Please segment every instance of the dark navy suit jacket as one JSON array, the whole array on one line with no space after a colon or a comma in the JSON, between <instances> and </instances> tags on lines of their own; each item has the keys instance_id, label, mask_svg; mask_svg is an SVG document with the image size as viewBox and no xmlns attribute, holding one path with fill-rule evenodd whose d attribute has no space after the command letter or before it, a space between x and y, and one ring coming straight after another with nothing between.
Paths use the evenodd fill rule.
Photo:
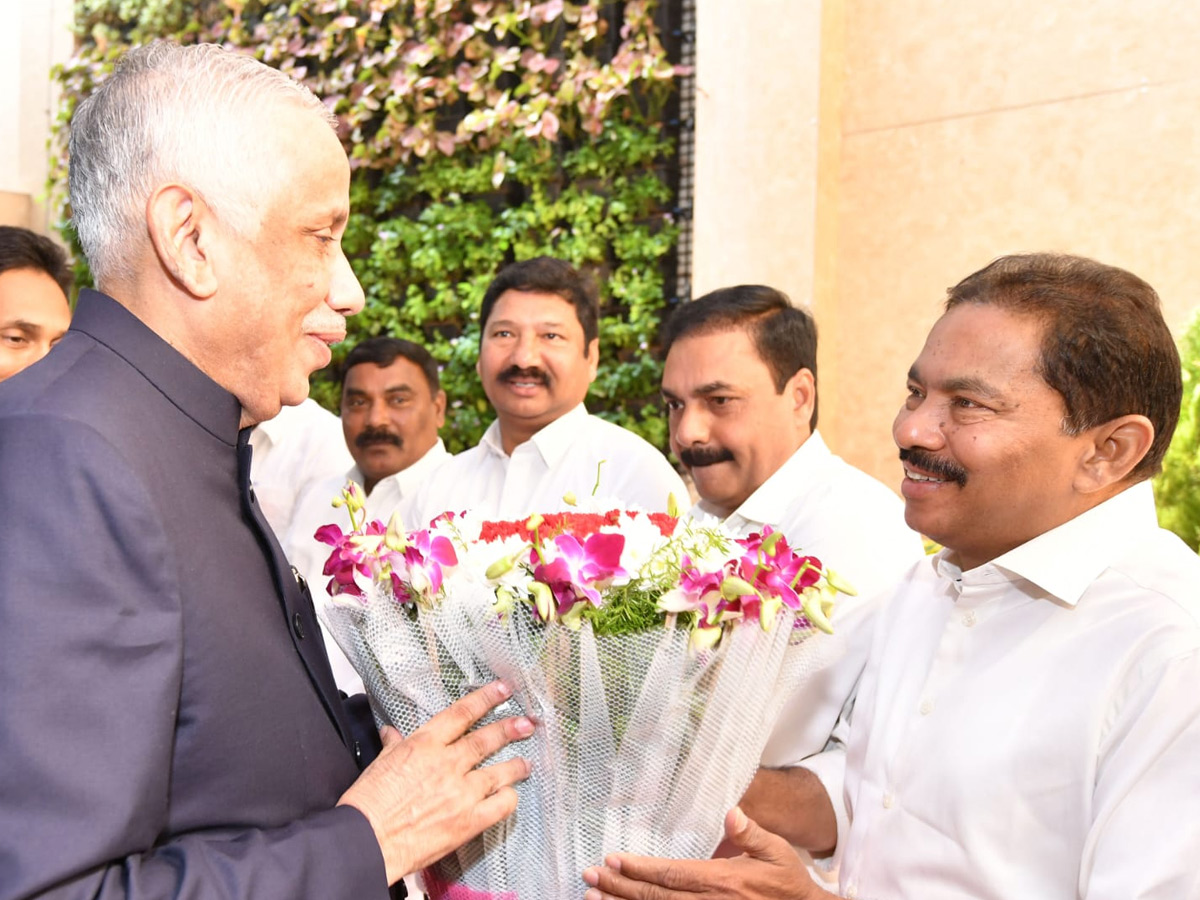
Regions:
<instances>
[{"instance_id":1,"label":"dark navy suit jacket","mask_svg":"<svg viewBox=\"0 0 1200 900\"><path fill-rule=\"evenodd\" d=\"M309 598L301 591L246 489L249 459L237 401L110 297L84 291L70 331L46 359L0 384L0 898L151 897L359 900L388 897L382 855L364 815L334 803L358 774L354 737L330 672Z\"/></svg>"}]
</instances>

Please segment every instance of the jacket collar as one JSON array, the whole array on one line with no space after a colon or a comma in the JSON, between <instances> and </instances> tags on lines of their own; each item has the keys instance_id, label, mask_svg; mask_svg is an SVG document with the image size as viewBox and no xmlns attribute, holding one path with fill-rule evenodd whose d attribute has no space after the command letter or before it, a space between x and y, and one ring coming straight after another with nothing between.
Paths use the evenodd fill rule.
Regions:
<instances>
[{"instance_id":1,"label":"jacket collar","mask_svg":"<svg viewBox=\"0 0 1200 900\"><path fill-rule=\"evenodd\" d=\"M119 356L140 373L182 412L215 437L231 446L236 446L241 415L241 403L116 300L98 291L85 289L80 292L70 329L87 335Z\"/></svg>"}]
</instances>

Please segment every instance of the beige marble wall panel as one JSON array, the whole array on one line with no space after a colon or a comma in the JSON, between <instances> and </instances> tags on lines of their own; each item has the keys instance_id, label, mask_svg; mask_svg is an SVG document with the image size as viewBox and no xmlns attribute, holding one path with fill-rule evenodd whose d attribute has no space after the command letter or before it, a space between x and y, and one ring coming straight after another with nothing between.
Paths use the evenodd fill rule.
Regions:
<instances>
[{"instance_id":1,"label":"beige marble wall panel","mask_svg":"<svg viewBox=\"0 0 1200 900\"><path fill-rule=\"evenodd\" d=\"M699 0L697 11L697 38L693 295L736 283L766 283L786 291L797 303L808 304L812 293L816 183L820 0Z\"/></svg>"},{"instance_id":2,"label":"beige marble wall panel","mask_svg":"<svg viewBox=\"0 0 1200 900\"><path fill-rule=\"evenodd\" d=\"M30 197L26 224L42 232L50 229L49 215L45 207L44 188L48 170L47 144L57 92L49 77L51 66L67 59L73 50L73 36L69 28L73 18L72 0L0 0L0 19L6 26L0 33L0 122L4 123L0 133L0 190Z\"/></svg>"},{"instance_id":3,"label":"beige marble wall panel","mask_svg":"<svg viewBox=\"0 0 1200 900\"><path fill-rule=\"evenodd\" d=\"M1041 0L847 0L847 75L845 128L848 133L1046 102L1192 78L1200 74L1196 48L1200 30L1200 4L1192 0L1079 0L1070 3Z\"/></svg>"},{"instance_id":4,"label":"beige marble wall panel","mask_svg":"<svg viewBox=\"0 0 1200 900\"><path fill-rule=\"evenodd\" d=\"M5 191L0 190L0 225L15 226L28 228L34 225L33 204L32 199L28 194Z\"/></svg>"},{"instance_id":5,"label":"beige marble wall panel","mask_svg":"<svg viewBox=\"0 0 1200 900\"><path fill-rule=\"evenodd\" d=\"M840 375L837 392L823 408L832 411L839 450L846 458L895 486L900 472L890 438L890 422L903 397L905 373L937 315L946 288L1000 254L1032 250L1054 250L1084 254L1134 271L1159 289L1169 323L1178 332L1200 300L1200 148L1195 111L1200 109L1200 79L1187 82L844 137L842 151L837 293L841 326L831 353Z\"/></svg>"}]
</instances>

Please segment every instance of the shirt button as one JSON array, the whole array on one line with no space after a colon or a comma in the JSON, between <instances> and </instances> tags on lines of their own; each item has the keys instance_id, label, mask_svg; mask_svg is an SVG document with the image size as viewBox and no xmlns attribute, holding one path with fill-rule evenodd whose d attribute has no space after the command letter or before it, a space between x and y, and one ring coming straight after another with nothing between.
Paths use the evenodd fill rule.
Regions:
<instances>
[{"instance_id":1,"label":"shirt button","mask_svg":"<svg viewBox=\"0 0 1200 900\"><path fill-rule=\"evenodd\" d=\"M302 640L305 638L305 632L302 619L298 611L293 616L293 631L297 639Z\"/></svg>"},{"instance_id":2,"label":"shirt button","mask_svg":"<svg viewBox=\"0 0 1200 900\"><path fill-rule=\"evenodd\" d=\"M934 704L932 700L926 699L920 703L919 710L920 714L924 716L931 714L934 708Z\"/></svg>"},{"instance_id":3,"label":"shirt button","mask_svg":"<svg viewBox=\"0 0 1200 900\"><path fill-rule=\"evenodd\" d=\"M975 625L977 621L976 614L972 611L966 611L962 617L962 623L967 627L971 627Z\"/></svg>"},{"instance_id":4,"label":"shirt button","mask_svg":"<svg viewBox=\"0 0 1200 900\"><path fill-rule=\"evenodd\" d=\"M847 886L845 895L848 900L854 900L857 896L857 890L856 885L850 884L852 885Z\"/></svg>"},{"instance_id":5,"label":"shirt button","mask_svg":"<svg viewBox=\"0 0 1200 900\"><path fill-rule=\"evenodd\" d=\"M895 804L895 795L891 792L887 792L882 799L882 804L884 809L891 809Z\"/></svg>"}]
</instances>

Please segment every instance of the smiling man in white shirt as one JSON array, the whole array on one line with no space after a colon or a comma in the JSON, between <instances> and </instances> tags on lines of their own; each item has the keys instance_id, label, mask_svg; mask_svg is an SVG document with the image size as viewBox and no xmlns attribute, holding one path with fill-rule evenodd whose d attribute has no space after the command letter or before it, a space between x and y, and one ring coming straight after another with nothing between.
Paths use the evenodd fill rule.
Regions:
<instances>
[{"instance_id":1,"label":"smiling man in white shirt","mask_svg":"<svg viewBox=\"0 0 1200 900\"><path fill-rule=\"evenodd\" d=\"M719 289L677 308L663 332L662 343L666 353L661 391L668 411L671 449L690 472L700 499L688 514L704 524L722 523L735 534L761 533L767 524L782 532L791 545L819 558L857 589L858 597L842 599L834 615L836 660L792 697L764 754L765 766L791 765L823 749L864 665L869 633L866 626L881 591L892 586L924 554L920 537L904 523L903 503L888 487L831 453L818 430L817 329L811 314L792 305L781 291L757 284Z\"/></svg>"},{"instance_id":2,"label":"smiling man in white shirt","mask_svg":"<svg viewBox=\"0 0 1200 900\"><path fill-rule=\"evenodd\" d=\"M562 498L569 493L582 500L593 493L600 502L664 512L673 493L677 503L687 497L686 487L663 454L639 436L587 412L583 403L599 363L599 305L593 284L567 263L547 256L506 266L488 288L481 303L481 338L477 372L497 416L477 446L457 455L422 490L416 503L419 525L443 512L472 510L490 518L513 519L535 512L554 512L569 508Z\"/></svg>"},{"instance_id":3,"label":"smiling man in white shirt","mask_svg":"<svg viewBox=\"0 0 1200 900\"><path fill-rule=\"evenodd\" d=\"M1200 825L1193 808L1200 781L1200 559L1175 536L1158 528L1149 480L1158 470L1176 424L1182 391L1179 360L1153 288L1128 272L1076 257L1044 254L1002 258L955 286L908 378L908 398L893 427L905 469L906 519L947 548L918 566L880 614L850 723L847 751L820 757L752 809L762 823L804 847L837 851L842 895L883 900L1034 897L1051 900L1200 897L1195 861ZM717 896L806 900L832 896L807 880L786 842L734 809L726 829L745 855L729 860L678 862L623 856L585 874L589 896L663 900Z\"/></svg>"}]
</instances>

